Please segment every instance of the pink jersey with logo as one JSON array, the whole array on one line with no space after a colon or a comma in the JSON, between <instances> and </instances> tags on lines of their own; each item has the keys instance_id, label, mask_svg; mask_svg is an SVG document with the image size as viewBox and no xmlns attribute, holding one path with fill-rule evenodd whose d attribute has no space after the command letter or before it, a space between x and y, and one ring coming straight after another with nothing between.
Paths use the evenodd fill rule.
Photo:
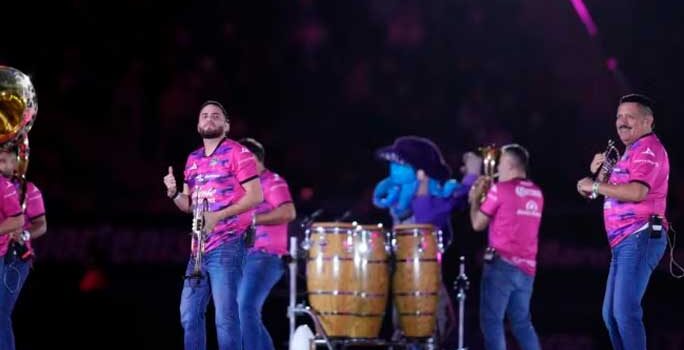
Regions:
<instances>
[{"instance_id":1,"label":"pink jersey with logo","mask_svg":"<svg viewBox=\"0 0 684 350\"><path fill-rule=\"evenodd\" d=\"M669 162L668 155L664 147L655 134L651 133L644 136L628 146L623 156L613 169L608 183L619 185L637 181L647 186L649 190L644 200L637 202L625 202L612 198L606 197L604 201L604 222L610 246L614 247L624 239L646 225L651 214L657 214L665 219L666 199L668 190L669 170Z\"/></svg>"},{"instance_id":2,"label":"pink jersey with logo","mask_svg":"<svg viewBox=\"0 0 684 350\"><path fill-rule=\"evenodd\" d=\"M500 257L505 261L512 264L522 270L526 274L534 276L536 272L536 260L538 245L538 235L544 203L543 194L539 187L531 181L524 179L515 179L494 184L490 189L485 200L482 204L480 210L492 219L489 225L489 245L497 250Z\"/></svg>"},{"instance_id":3,"label":"pink jersey with logo","mask_svg":"<svg viewBox=\"0 0 684 350\"><path fill-rule=\"evenodd\" d=\"M26 202L26 206L24 216L25 221L23 229L28 231L31 227L31 221L41 216L45 215L45 210L43 198L42 194L38 188L31 182L28 182L26 190L27 192L25 200ZM14 181L13 183L18 191L20 190L20 184L18 181ZM26 242L28 248L33 247L30 240Z\"/></svg>"},{"instance_id":4,"label":"pink jersey with logo","mask_svg":"<svg viewBox=\"0 0 684 350\"><path fill-rule=\"evenodd\" d=\"M264 200L256 209L256 215L269 212L287 203L291 203L292 199L288 185L285 180L277 174L265 169L260 178ZM287 231L288 225L285 223L274 225L257 225L256 238L254 245L254 249L261 249L269 253L279 255L287 254Z\"/></svg>"},{"instance_id":5,"label":"pink jersey with logo","mask_svg":"<svg viewBox=\"0 0 684 350\"><path fill-rule=\"evenodd\" d=\"M0 195L2 196L0 199L0 223L9 217L11 217L22 215L22 211L19 202L18 192L12 183L4 177L0 176ZM9 235L4 232L0 235L0 256L4 256L7 252L9 245Z\"/></svg>"},{"instance_id":6,"label":"pink jersey with logo","mask_svg":"<svg viewBox=\"0 0 684 350\"><path fill-rule=\"evenodd\" d=\"M212 154L207 156L203 147L191 153L188 158L184 173L184 178L189 188L193 209L206 198L208 203L208 210L212 212L219 211L235 203L244 196L245 191L241 184L258 178L255 156L249 150L235 141L225 138L217 147ZM246 230L252 223L254 210L250 209L242 213L224 219L218 222L211 233L209 232L205 247L205 252L212 250L224 243L242 237Z\"/></svg>"}]
</instances>

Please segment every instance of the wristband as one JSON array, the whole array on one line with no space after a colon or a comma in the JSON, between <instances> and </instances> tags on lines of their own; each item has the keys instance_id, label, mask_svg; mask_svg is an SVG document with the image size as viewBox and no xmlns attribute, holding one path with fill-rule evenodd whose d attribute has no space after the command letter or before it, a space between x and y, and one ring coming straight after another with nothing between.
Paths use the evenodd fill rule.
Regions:
<instances>
[{"instance_id":1,"label":"wristband","mask_svg":"<svg viewBox=\"0 0 684 350\"><path fill-rule=\"evenodd\" d=\"M598 194L599 188L599 182L595 181L592 185L592 191L591 195L592 199L594 199L598 197L599 193Z\"/></svg>"}]
</instances>

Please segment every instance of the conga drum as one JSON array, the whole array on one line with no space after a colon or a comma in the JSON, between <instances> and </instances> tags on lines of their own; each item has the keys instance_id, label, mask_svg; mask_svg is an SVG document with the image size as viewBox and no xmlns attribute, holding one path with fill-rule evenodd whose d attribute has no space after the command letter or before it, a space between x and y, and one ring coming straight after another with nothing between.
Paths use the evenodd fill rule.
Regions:
<instances>
[{"instance_id":1,"label":"conga drum","mask_svg":"<svg viewBox=\"0 0 684 350\"><path fill-rule=\"evenodd\" d=\"M378 338L388 297L389 277L388 255L384 231L378 226L358 226L346 223L318 222L312 224L309 235L310 243L306 274L309 303L319 316L324 330L329 337Z\"/></svg>"},{"instance_id":2,"label":"conga drum","mask_svg":"<svg viewBox=\"0 0 684 350\"><path fill-rule=\"evenodd\" d=\"M432 336L435 332L439 290L441 282L441 268L438 260L439 248L438 234L434 226L427 224L402 224L394 226L392 243L395 257L396 267L393 277L393 298L399 317L399 326L406 337L419 338Z\"/></svg>"}]
</instances>

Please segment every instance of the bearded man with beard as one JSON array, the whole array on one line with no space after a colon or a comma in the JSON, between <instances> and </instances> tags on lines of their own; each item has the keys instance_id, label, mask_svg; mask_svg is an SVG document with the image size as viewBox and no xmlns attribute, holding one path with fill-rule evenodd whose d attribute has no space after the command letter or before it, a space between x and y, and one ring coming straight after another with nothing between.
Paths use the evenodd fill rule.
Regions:
<instances>
[{"instance_id":1,"label":"bearded man with beard","mask_svg":"<svg viewBox=\"0 0 684 350\"><path fill-rule=\"evenodd\" d=\"M190 213L206 201L208 209L203 213L203 226L206 237L203 251L198 251L199 244L194 239L191 246L191 257L185 274L190 277L193 271L195 254L202 254L201 278L186 278L183 287L180 306L181 321L184 331L184 349L206 349L206 334L205 315L210 296L215 307L215 324L219 349L242 349L241 329L238 310L237 293L242 273L243 263L246 250L245 237L252 224L255 208L263 199L256 159L249 150L237 142L226 137L230 125L225 108L219 102L210 100L201 105L197 129L203 140L203 146L190 154L185 165L183 188L179 192L171 166L163 180L167 190L167 195L182 212Z\"/></svg>"}]
</instances>

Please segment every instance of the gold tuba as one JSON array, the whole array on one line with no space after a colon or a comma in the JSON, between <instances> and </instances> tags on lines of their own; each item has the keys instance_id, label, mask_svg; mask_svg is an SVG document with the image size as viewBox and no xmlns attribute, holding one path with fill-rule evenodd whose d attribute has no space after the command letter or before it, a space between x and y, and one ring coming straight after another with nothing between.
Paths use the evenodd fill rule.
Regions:
<instances>
[{"instance_id":1,"label":"gold tuba","mask_svg":"<svg viewBox=\"0 0 684 350\"><path fill-rule=\"evenodd\" d=\"M483 189L482 193L480 193L480 203L484 202L488 191L491 186L492 182L498 177L497 168L501 153L501 149L495 145L492 145L481 147L478 149L482 156L483 162L483 171L486 181L485 185Z\"/></svg>"},{"instance_id":2,"label":"gold tuba","mask_svg":"<svg viewBox=\"0 0 684 350\"><path fill-rule=\"evenodd\" d=\"M17 147L18 166L15 175L21 182L20 201L25 207L25 196L26 176L29 158L29 143L28 134L34 123L38 108L36 94L32 82L28 76L15 68L0 65L0 149L7 150Z\"/></svg>"}]
</instances>

